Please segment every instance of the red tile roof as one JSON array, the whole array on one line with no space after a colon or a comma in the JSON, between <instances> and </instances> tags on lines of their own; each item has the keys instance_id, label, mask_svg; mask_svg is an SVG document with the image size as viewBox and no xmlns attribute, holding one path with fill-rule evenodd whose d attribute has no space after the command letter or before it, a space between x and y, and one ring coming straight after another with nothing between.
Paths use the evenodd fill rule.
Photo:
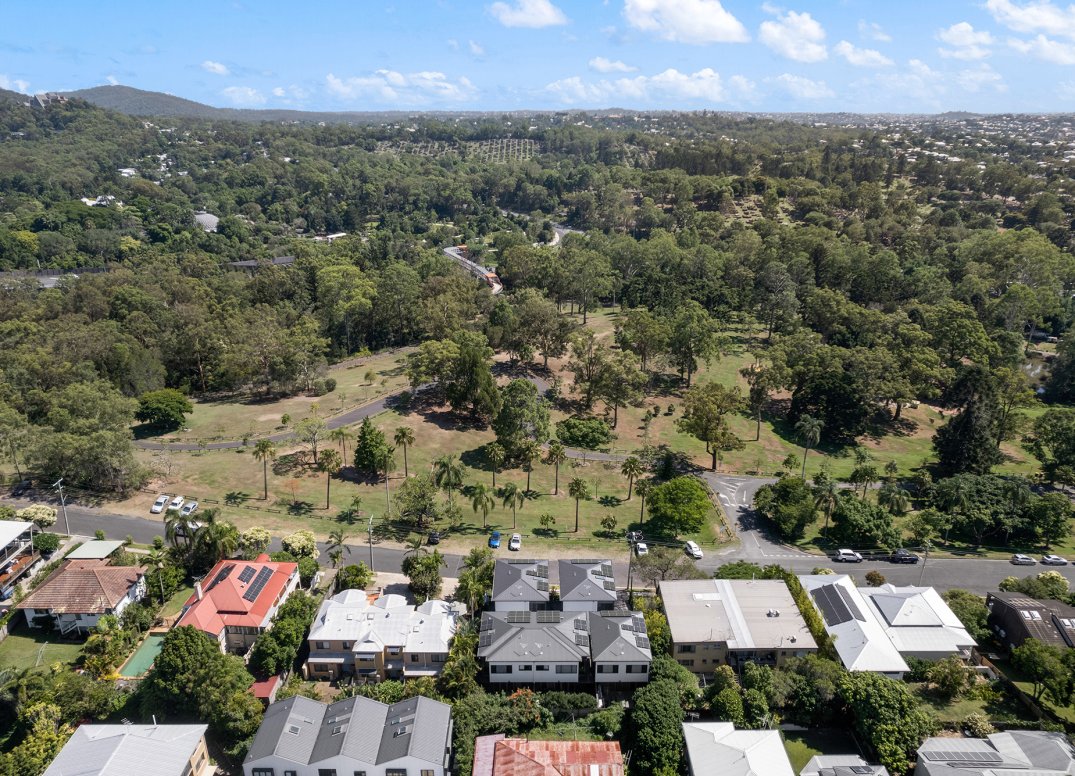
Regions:
<instances>
[{"instance_id":1,"label":"red tile roof","mask_svg":"<svg viewBox=\"0 0 1075 776\"><path fill-rule=\"evenodd\" d=\"M41 585L18 604L17 609L47 609L58 614L103 614L115 608L148 570L144 566L112 566L101 560L83 561L68 561L58 569Z\"/></svg>"},{"instance_id":2,"label":"red tile roof","mask_svg":"<svg viewBox=\"0 0 1075 776\"><path fill-rule=\"evenodd\" d=\"M533 741L521 739L505 738L501 735L479 737L476 742L472 776L624 776L623 758L618 742L556 741Z\"/></svg>"},{"instance_id":3,"label":"red tile roof","mask_svg":"<svg viewBox=\"0 0 1075 776\"><path fill-rule=\"evenodd\" d=\"M292 577L298 574L298 565L292 562L270 562L267 555L261 555L254 561L225 560L218 562L201 581L203 596L199 601L196 592L187 600L184 612L175 627L191 625L216 637L228 626L263 627L268 624L269 614ZM264 568L273 572L253 601L244 598L244 593Z\"/></svg>"}]
</instances>

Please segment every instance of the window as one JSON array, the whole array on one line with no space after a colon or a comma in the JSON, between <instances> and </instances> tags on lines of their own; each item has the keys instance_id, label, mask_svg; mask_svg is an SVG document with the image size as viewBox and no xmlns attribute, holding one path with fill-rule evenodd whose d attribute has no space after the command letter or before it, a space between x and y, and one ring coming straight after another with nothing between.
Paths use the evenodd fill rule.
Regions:
<instances>
[{"instance_id":1,"label":"window","mask_svg":"<svg viewBox=\"0 0 1075 776\"><path fill-rule=\"evenodd\" d=\"M318 769L318 776L337 776L337 773L335 769Z\"/></svg>"},{"instance_id":2,"label":"window","mask_svg":"<svg viewBox=\"0 0 1075 776\"><path fill-rule=\"evenodd\" d=\"M682 665L689 668L693 667L694 663L694 659L679 659L678 662Z\"/></svg>"},{"instance_id":3,"label":"window","mask_svg":"<svg viewBox=\"0 0 1075 776\"><path fill-rule=\"evenodd\" d=\"M421 660L419 654L410 654L410 659L412 663L417 663Z\"/></svg>"},{"instance_id":4,"label":"window","mask_svg":"<svg viewBox=\"0 0 1075 776\"><path fill-rule=\"evenodd\" d=\"M490 666L490 672L493 674L508 674L512 673L512 665L494 665L496 664Z\"/></svg>"},{"instance_id":5,"label":"window","mask_svg":"<svg viewBox=\"0 0 1075 776\"><path fill-rule=\"evenodd\" d=\"M691 644L682 644L677 646L677 653L695 653L696 649L695 645Z\"/></svg>"},{"instance_id":6,"label":"window","mask_svg":"<svg viewBox=\"0 0 1075 776\"><path fill-rule=\"evenodd\" d=\"M331 649L330 648L329 642L325 641L321 641L317 643L318 649L325 650Z\"/></svg>"},{"instance_id":7,"label":"window","mask_svg":"<svg viewBox=\"0 0 1075 776\"><path fill-rule=\"evenodd\" d=\"M366 776L366 771L355 771L353 772L354 776Z\"/></svg>"},{"instance_id":8,"label":"window","mask_svg":"<svg viewBox=\"0 0 1075 776\"><path fill-rule=\"evenodd\" d=\"M431 659L433 663L445 663L447 659L447 655L443 653L432 654Z\"/></svg>"},{"instance_id":9,"label":"window","mask_svg":"<svg viewBox=\"0 0 1075 776\"><path fill-rule=\"evenodd\" d=\"M598 664L597 669L598 673L607 673L615 674L619 673L619 665Z\"/></svg>"},{"instance_id":10,"label":"window","mask_svg":"<svg viewBox=\"0 0 1075 776\"><path fill-rule=\"evenodd\" d=\"M533 666L529 664L524 664L519 666L519 670L522 671L526 671L528 672L533 670Z\"/></svg>"},{"instance_id":11,"label":"window","mask_svg":"<svg viewBox=\"0 0 1075 776\"><path fill-rule=\"evenodd\" d=\"M387 651L391 655L399 655L402 651L402 647L389 647Z\"/></svg>"},{"instance_id":12,"label":"window","mask_svg":"<svg viewBox=\"0 0 1075 776\"><path fill-rule=\"evenodd\" d=\"M274 776L274 770L271 768L252 768L252 776Z\"/></svg>"},{"instance_id":13,"label":"window","mask_svg":"<svg viewBox=\"0 0 1075 776\"><path fill-rule=\"evenodd\" d=\"M345 651L350 649L350 642L346 641L342 642L342 647Z\"/></svg>"},{"instance_id":14,"label":"window","mask_svg":"<svg viewBox=\"0 0 1075 776\"><path fill-rule=\"evenodd\" d=\"M541 672L547 672L549 671L549 667L550 666L546 665L539 664L535 666L536 671Z\"/></svg>"},{"instance_id":15,"label":"window","mask_svg":"<svg viewBox=\"0 0 1075 776\"><path fill-rule=\"evenodd\" d=\"M431 769L425 769L421 770L421 776L434 776L434 771Z\"/></svg>"},{"instance_id":16,"label":"window","mask_svg":"<svg viewBox=\"0 0 1075 776\"><path fill-rule=\"evenodd\" d=\"M297 772L293 770L285 770L284 772L284 776L297 776Z\"/></svg>"},{"instance_id":17,"label":"window","mask_svg":"<svg viewBox=\"0 0 1075 776\"><path fill-rule=\"evenodd\" d=\"M578 665L556 665L556 674L578 674Z\"/></svg>"},{"instance_id":18,"label":"window","mask_svg":"<svg viewBox=\"0 0 1075 776\"><path fill-rule=\"evenodd\" d=\"M407 772L406 769L386 769L385 776L407 776Z\"/></svg>"},{"instance_id":19,"label":"window","mask_svg":"<svg viewBox=\"0 0 1075 776\"><path fill-rule=\"evenodd\" d=\"M626 666L626 673L630 674L635 673L640 674L644 674L648 673L648 666L644 664L632 664Z\"/></svg>"}]
</instances>

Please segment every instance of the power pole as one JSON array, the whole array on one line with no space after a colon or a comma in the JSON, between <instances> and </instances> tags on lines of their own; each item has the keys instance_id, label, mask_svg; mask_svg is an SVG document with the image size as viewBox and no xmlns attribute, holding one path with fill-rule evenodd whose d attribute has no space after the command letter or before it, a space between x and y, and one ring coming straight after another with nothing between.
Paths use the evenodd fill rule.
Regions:
<instances>
[{"instance_id":1,"label":"power pole","mask_svg":"<svg viewBox=\"0 0 1075 776\"><path fill-rule=\"evenodd\" d=\"M369 518L367 530L369 546L370 568L371 572L375 573L374 562L372 538L372 526L373 514L371 513Z\"/></svg>"},{"instance_id":2,"label":"power pole","mask_svg":"<svg viewBox=\"0 0 1075 776\"><path fill-rule=\"evenodd\" d=\"M63 479L62 477L51 486L56 489L57 489L60 497L62 511L64 519L66 534L70 537L71 535L65 501L65 496L63 488Z\"/></svg>"}]
</instances>

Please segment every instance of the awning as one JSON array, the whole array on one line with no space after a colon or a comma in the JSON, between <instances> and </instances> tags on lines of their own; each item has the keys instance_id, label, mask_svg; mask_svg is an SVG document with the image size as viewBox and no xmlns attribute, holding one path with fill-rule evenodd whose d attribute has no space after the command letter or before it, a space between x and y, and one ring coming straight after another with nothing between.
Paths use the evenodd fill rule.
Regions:
<instances>
[{"instance_id":1,"label":"awning","mask_svg":"<svg viewBox=\"0 0 1075 776\"><path fill-rule=\"evenodd\" d=\"M339 657L310 656L307 662L318 664L342 664L346 662L345 658Z\"/></svg>"},{"instance_id":2,"label":"awning","mask_svg":"<svg viewBox=\"0 0 1075 776\"><path fill-rule=\"evenodd\" d=\"M440 672L436 669L424 668L414 668L406 667L403 672L405 676L413 676L417 677L428 676L436 676Z\"/></svg>"}]
</instances>

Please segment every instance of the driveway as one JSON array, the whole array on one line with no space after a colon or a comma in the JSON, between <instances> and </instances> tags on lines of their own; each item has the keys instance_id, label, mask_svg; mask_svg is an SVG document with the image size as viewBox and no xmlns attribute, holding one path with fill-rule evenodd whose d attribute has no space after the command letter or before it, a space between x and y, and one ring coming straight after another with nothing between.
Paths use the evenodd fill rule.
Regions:
<instances>
[{"instance_id":1,"label":"driveway","mask_svg":"<svg viewBox=\"0 0 1075 776\"><path fill-rule=\"evenodd\" d=\"M741 543L734 551L737 558L773 563L791 559L818 558L793 547L782 543L770 530L766 522L754 512L752 507L755 495L763 485L776 482L776 478L764 478L727 475L705 470L699 475L713 490L719 498L730 523L738 535Z\"/></svg>"}]
</instances>

